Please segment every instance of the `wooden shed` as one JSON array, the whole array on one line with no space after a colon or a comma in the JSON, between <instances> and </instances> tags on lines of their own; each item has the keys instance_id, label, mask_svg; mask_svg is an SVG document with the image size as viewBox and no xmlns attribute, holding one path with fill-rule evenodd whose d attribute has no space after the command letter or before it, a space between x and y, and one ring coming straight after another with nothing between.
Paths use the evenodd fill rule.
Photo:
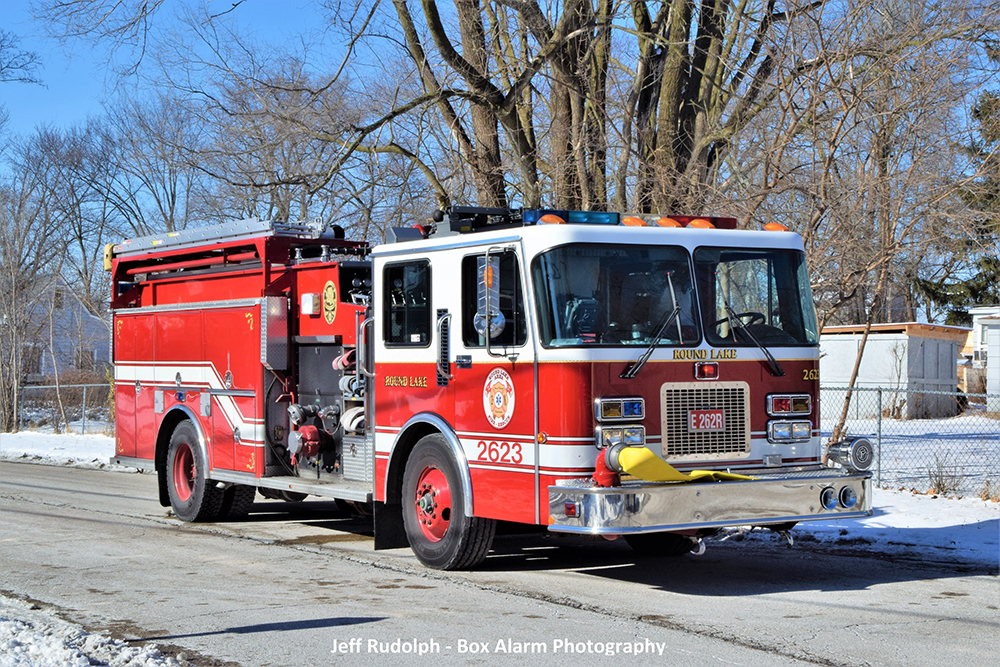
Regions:
<instances>
[{"instance_id":1,"label":"wooden shed","mask_svg":"<svg viewBox=\"0 0 1000 667\"><path fill-rule=\"evenodd\" d=\"M883 410L890 409L890 416L910 419L952 417L958 412L956 397L921 392L956 392L958 387L958 361L970 330L966 328L910 322L872 325L865 348L855 386L863 388L879 388L893 392L889 402L883 401ZM820 377L823 387L847 387L863 337L864 325L825 327L821 333ZM836 418L841 407L828 400L822 404L822 418ZM876 417L875 401L858 401L871 407L872 414L856 415L861 418Z\"/></svg>"}]
</instances>

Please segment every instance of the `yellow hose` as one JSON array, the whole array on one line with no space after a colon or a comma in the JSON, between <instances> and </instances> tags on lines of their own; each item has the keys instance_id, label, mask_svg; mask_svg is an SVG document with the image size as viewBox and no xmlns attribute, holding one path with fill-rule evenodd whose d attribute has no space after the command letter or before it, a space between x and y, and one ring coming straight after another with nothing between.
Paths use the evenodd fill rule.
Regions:
<instances>
[{"instance_id":1,"label":"yellow hose","mask_svg":"<svg viewBox=\"0 0 1000 667\"><path fill-rule=\"evenodd\" d=\"M701 470L695 470L688 474L683 473L664 461L647 448L643 447L626 447L619 452L618 461L623 473L635 476L646 481L657 482L691 482L714 481L749 480L754 478L748 476L724 472Z\"/></svg>"}]
</instances>

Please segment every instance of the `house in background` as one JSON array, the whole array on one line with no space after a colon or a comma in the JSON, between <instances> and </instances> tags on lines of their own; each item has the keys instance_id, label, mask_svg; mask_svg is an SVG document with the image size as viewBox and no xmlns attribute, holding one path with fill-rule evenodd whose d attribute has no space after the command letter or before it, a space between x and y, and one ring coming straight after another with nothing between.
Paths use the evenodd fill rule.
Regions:
<instances>
[{"instance_id":1,"label":"house in background","mask_svg":"<svg viewBox=\"0 0 1000 667\"><path fill-rule=\"evenodd\" d=\"M1000 305L972 307L968 311L974 320L967 353L970 360L970 376L977 378L974 392L971 384L969 391L974 393L1000 394L1000 342ZM1000 397L987 399L987 411L992 412L1000 412ZM994 360L993 364L988 363L990 359Z\"/></svg>"},{"instance_id":2,"label":"house in background","mask_svg":"<svg viewBox=\"0 0 1000 667\"><path fill-rule=\"evenodd\" d=\"M39 291L29 309L31 314L33 338L23 346L23 356L28 384L48 383L55 377L75 379L79 378L92 380L102 378L110 364L110 336L108 323L90 311L76 293L61 278L54 278L36 287Z\"/></svg>"},{"instance_id":3,"label":"house in background","mask_svg":"<svg viewBox=\"0 0 1000 667\"><path fill-rule=\"evenodd\" d=\"M950 417L959 413L956 397L922 393L929 391L954 393L958 387L958 360L969 333L968 328L917 323L873 324L866 343L855 387L890 390L889 394L883 393L882 409L886 416L909 419ZM848 387L864 331L864 325L825 327L820 336L820 375L824 387ZM878 417L876 400L854 399L851 417L865 419ZM821 402L821 419L837 419L842 406L836 401Z\"/></svg>"}]
</instances>

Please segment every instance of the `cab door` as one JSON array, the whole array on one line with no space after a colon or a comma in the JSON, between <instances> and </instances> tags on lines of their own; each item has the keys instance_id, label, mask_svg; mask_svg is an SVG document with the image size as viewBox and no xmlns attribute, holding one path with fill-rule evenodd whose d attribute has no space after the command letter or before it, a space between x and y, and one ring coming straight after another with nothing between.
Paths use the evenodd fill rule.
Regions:
<instances>
[{"instance_id":1,"label":"cab door","mask_svg":"<svg viewBox=\"0 0 1000 667\"><path fill-rule=\"evenodd\" d=\"M446 292L450 274L445 255L435 256L433 263L428 258L405 255L374 262L376 276L373 307L373 324L362 333L365 342L371 341L374 364L371 382L375 408L373 417L376 459L376 480L384 480L389 456L399 431L415 415L433 415L453 424L454 414L453 389L441 370L447 372L448 366L439 362L447 353L447 320L439 311L447 311L448 296ZM381 500L383 489L379 484L376 497Z\"/></svg>"},{"instance_id":2,"label":"cab door","mask_svg":"<svg viewBox=\"0 0 1000 667\"><path fill-rule=\"evenodd\" d=\"M454 391L454 423L470 465L476 516L512 521L534 523L538 514L535 430L536 419L535 400L534 356L526 300L525 268L519 245L477 247L462 254L457 270L461 291L459 309L452 317L452 384Z\"/></svg>"}]
</instances>

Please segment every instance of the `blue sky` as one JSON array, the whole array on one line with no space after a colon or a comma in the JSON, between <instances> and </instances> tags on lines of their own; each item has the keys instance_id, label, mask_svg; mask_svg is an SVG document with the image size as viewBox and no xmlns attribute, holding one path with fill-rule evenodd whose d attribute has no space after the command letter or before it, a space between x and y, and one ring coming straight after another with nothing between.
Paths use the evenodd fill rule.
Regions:
<instances>
[{"instance_id":1,"label":"blue sky","mask_svg":"<svg viewBox=\"0 0 1000 667\"><path fill-rule=\"evenodd\" d=\"M42 28L31 20L28 0L3 0L0 27L21 37L21 49L37 52L43 64L37 73L44 84L0 83L0 100L10 117L5 130L17 134L29 134L36 126L49 125L65 127L84 122L88 116L102 114L102 103L106 98L106 72L102 53L94 50L90 44L80 41L62 46L55 40L43 37ZM296 35L318 27L320 11L311 0L247 0L233 12L253 30L278 40ZM210 6L218 6L222 12L231 6L233 0L208 0ZM172 11L173 0L164 3L168 13ZM163 14L158 20L169 20L169 14Z\"/></svg>"}]
</instances>

